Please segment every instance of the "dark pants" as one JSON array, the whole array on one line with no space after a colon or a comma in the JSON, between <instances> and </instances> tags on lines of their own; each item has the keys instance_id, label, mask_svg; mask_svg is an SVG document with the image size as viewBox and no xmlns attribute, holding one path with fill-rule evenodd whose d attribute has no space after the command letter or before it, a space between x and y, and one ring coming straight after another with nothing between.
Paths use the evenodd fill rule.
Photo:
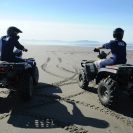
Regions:
<instances>
[{"instance_id":1,"label":"dark pants","mask_svg":"<svg viewBox=\"0 0 133 133\"><path fill-rule=\"evenodd\" d=\"M14 58L10 61L8 62L17 62L15 63L20 62L25 62L25 60L24 59L15 57L16 58Z\"/></svg>"},{"instance_id":2,"label":"dark pants","mask_svg":"<svg viewBox=\"0 0 133 133\"><path fill-rule=\"evenodd\" d=\"M14 62L16 63L21 62L25 62L25 60L21 58L13 56L12 56L5 58L1 58L1 61Z\"/></svg>"}]
</instances>

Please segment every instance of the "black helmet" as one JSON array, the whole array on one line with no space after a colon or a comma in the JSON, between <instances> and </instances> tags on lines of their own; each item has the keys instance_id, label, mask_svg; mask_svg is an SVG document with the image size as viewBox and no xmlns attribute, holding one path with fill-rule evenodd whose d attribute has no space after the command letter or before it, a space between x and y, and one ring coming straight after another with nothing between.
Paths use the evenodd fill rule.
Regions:
<instances>
[{"instance_id":1,"label":"black helmet","mask_svg":"<svg viewBox=\"0 0 133 133\"><path fill-rule=\"evenodd\" d=\"M12 26L8 28L7 31L7 35L9 36L13 36L19 34L17 33L22 33L22 31L16 27Z\"/></svg>"},{"instance_id":2,"label":"black helmet","mask_svg":"<svg viewBox=\"0 0 133 133\"><path fill-rule=\"evenodd\" d=\"M113 32L113 37L117 39L122 39L124 34L124 30L121 28L116 28Z\"/></svg>"}]
</instances>

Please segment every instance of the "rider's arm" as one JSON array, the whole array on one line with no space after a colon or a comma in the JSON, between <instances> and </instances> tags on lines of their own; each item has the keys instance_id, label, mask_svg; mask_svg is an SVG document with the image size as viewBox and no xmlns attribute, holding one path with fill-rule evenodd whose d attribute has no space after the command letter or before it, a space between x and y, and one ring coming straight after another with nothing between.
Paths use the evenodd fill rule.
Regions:
<instances>
[{"instance_id":1,"label":"rider's arm","mask_svg":"<svg viewBox=\"0 0 133 133\"><path fill-rule=\"evenodd\" d=\"M102 47L104 46L99 46L101 47L97 47L95 48L99 50L104 48Z\"/></svg>"},{"instance_id":2,"label":"rider's arm","mask_svg":"<svg viewBox=\"0 0 133 133\"><path fill-rule=\"evenodd\" d=\"M114 41L110 41L109 43L102 44L104 45L102 47L106 49L112 49L113 46L114 48Z\"/></svg>"},{"instance_id":3,"label":"rider's arm","mask_svg":"<svg viewBox=\"0 0 133 133\"><path fill-rule=\"evenodd\" d=\"M25 49L24 46L20 44L18 40L17 39L14 43L15 47L18 49L25 51L27 51L26 47Z\"/></svg>"},{"instance_id":4,"label":"rider's arm","mask_svg":"<svg viewBox=\"0 0 133 133\"><path fill-rule=\"evenodd\" d=\"M15 41L13 43L16 48L22 50L24 49L24 46L19 43L19 41L14 39L13 41Z\"/></svg>"},{"instance_id":5,"label":"rider's arm","mask_svg":"<svg viewBox=\"0 0 133 133\"><path fill-rule=\"evenodd\" d=\"M113 42L113 41L108 42L110 43L106 43L99 47L94 48L98 50L103 49L111 49L113 45L112 46Z\"/></svg>"}]
</instances>

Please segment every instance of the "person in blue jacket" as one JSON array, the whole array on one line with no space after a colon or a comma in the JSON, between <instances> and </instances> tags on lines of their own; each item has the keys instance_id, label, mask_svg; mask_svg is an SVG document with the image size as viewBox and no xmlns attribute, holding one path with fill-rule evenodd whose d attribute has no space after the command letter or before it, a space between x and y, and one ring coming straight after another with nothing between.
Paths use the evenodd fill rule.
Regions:
<instances>
[{"instance_id":1,"label":"person in blue jacket","mask_svg":"<svg viewBox=\"0 0 133 133\"><path fill-rule=\"evenodd\" d=\"M126 42L125 42L122 40L124 35L124 30L121 28L116 28L113 32L113 36L115 39L110 41L109 43L104 44L101 46L94 49L94 51L96 51L100 49L110 49L111 51L112 55L110 58L99 60L101 61L95 61L96 66L100 68L104 67L108 65L123 64L125 64L127 62L126 55L126 46L127 46Z\"/></svg>"},{"instance_id":2,"label":"person in blue jacket","mask_svg":"<svg viewBox=\"0 0 133 133\"><path fill-rule=\"evenodd\" d=\"M20 50L27 52L28 51L25 47L24 49L24 46L20 44L18 40L19 40L19 38L18 33L22 33L22 31L16 27L12 26L8 28L7 31L7 35L2 37L1 40L2 44L1 49L1 61L14 62L24 62L24 59L18 58L16 57L13 51L15 47Z\"/></svg>"}]
</instances>

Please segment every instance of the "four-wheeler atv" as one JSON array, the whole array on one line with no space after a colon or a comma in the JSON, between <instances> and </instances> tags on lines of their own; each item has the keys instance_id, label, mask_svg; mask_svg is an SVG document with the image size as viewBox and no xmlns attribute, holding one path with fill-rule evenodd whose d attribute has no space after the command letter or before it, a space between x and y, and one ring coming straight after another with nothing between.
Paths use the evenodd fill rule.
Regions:
<instances>
[{"instance_id":1,"label":"four-wheeler atv","mask_svg":"<svg viewBox=\"0 0 133 133\"><path fill-rule=\"evenodd\" d=\"M98 85L97 90L99 99L102 105L109 107L113 107L116 103L119 95L120 95L121 92L126 91L133 99L133 65L129 64L121 64L109 66L107 66L104 68L100 68L98 69L94 63L94 61L92 61L82 60L81 65L82 67L79 73L79 87L83 89L87 89L90 82L93 81ZM100 52L100 49L99 52L98 58L102 59L106 58L107 54L103 51Z\"/></svg>"},{"instance_id":2,"label":"four-wheeler atv","mask_svg":"<svg viewBox=\"0 0 133 133\"><path fill-rule=\"evenodd\" d=\"M24 62L17 63L11 62L0 61L0 87L5 88L17 90L20 95L25 100L30 100L30 99L32 96L34 86L38 84L39 75L38 68L37 68L35 60L32 58L28 58L30 59L25 59L25 62ZM16 51L16 56L21 58L22 54L22 51Z\"/></svg>"}]
</instances>

